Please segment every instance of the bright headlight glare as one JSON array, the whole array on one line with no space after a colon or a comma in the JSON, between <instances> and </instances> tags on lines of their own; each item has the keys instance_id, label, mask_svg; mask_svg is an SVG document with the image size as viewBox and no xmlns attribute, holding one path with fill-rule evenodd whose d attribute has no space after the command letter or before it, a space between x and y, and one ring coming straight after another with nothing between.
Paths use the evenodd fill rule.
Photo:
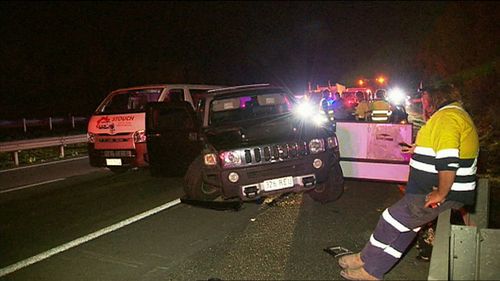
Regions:
<instances>
[{"instance_id":1,"label":"bright headlight glare","mask_svg":"<svg viewBox=\"0 0 500 281\"><path fill-rule=\"evenodd\" d=\"M319 113L312 116L312 120L314 123L315 124L319 126L327 122L328 120L327 116L324 115L326 114L321 114Z\"/></svg>"},{"instance_id":2,"label":"bright headlight glare","mask_svg":"<svg viewBox=\"0 0 500 281\"><path fill-rule=\"evenodd\" d=\"M303 101L296 105L293 111L296 115L303 119L308 118L312 115L314 114L314 108L312 104L305 100L303 100Z\"/></svg>"},{"instance_id":3,"label":"bright headlight glare","mask_svg":"<svg viewBox=\"0 0 500 281\"><path fill-rule=\"evenodd\" d=\"M388 99L393 103L398 104L402 104L406 99L406 95L401 89L397 88L392 88L388 93Z\"/></svg>"},{"instance_id":4,"label":"bright headlight glare","mask_svg":"<svg viewBox=\"0 0 500 281\"><path fill-rule=\"evenodd\" d=\"M217 158L216 154L212 153L209 153L204 155L204 161L205 165L209 166L213 166L217 164Z\"/></svg>"},{"instance_id":5,"label":"bright headlight glare","mask_svg":"<svg viewBox=\"0 0 500 281\"><path fill-rule=\"evenodd\" d=\"M325 150L324 141L323 139L312 139L309 143L309 149L312 154L315 154L321 152Z\"/></svg>"},{"instance_id":6,"label":"bright headlight glare","mask_svg":"<svg viewBox=\"0 0 500 281\"><path fill-rule=\"evenodd\" d=\"M221 158L223 161L225 166L233 166L240 165L241 163L241 158L238 152L234 151L226 151L228 152L224 152L221 154Z\"/></svg>"}]
</instances>

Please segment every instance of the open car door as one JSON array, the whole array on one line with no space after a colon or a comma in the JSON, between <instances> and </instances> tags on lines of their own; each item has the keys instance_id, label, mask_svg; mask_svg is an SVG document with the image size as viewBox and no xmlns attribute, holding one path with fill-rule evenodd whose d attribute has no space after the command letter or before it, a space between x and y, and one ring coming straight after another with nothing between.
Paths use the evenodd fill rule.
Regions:
<instances>
[{"instance_id":1,"label":"open car door","mask_svg":"<svg viewBox=\"0 0 500 281\"><path fill-rule=\"evenodd\" d=\"M151 174L155 176L183 176L189 165L201 152L202 144L199 136L201 123L198 120L194 110L188 102L160 102L156 103L148 103L146 111L146 129L148 156Z\"/></svg>"}]
</instances>

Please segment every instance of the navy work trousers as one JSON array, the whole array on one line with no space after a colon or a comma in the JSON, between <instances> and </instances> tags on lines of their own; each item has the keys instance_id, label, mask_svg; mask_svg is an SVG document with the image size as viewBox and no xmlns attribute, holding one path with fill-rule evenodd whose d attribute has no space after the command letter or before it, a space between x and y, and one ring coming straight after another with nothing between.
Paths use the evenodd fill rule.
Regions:
<instances>
[{"instance_id":1,"label":"navy work trousers","mask_svg":"<svg viewBox=\"0 0 500 281\"><path fill-rule=\"evenodd\" d=\"M406 194L403 198L384 211L373 233L361 253L361 258L364 263L364 269L373 276L379 279L383 279L384 274L388 272L398 261L416 236L421 226L433 220L442 212L450 208L457 209L463 207L462 203L454 201L446 201L437 208L424 208L426 194Z\"/></svg>"}]
</instances>

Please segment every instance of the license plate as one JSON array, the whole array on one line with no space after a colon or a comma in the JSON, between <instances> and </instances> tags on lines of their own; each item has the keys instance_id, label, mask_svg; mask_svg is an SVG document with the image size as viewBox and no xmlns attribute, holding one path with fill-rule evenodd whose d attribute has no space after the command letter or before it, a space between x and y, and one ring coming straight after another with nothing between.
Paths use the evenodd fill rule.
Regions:
<instances>
[{"instance_id":1,"label":"license plate","mask_svg":"<svg viewBox=\"0 0 500 281\"><path fill-rule=\"evenodd\" d=\"M289 177L277 178L278 179L267 180L263 182L263 190L266 191L270 191L282 189L292 187L294 186L293 178L294 177L290 176Z\"/></svg>"},{"instance_id":2,"label":"license plate","mask_svg":"<svg viewBox=\"0 0 500 281\"><path fill-rule=\"evenodd\" d=\"M109 166L122 166L122 162L121 159L117 158L119 159L106 159L106 165Z\"/></svg>"}]
</instances>

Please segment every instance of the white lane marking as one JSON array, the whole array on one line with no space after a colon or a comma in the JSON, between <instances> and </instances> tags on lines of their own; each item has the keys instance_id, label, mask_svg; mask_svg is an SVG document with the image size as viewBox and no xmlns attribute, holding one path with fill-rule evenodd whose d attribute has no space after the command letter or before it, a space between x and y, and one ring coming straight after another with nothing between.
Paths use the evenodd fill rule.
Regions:
<instances>
[{"instance_id":1,"label":"white lane marking","mask_svg":"<svg viewBox=\"0 0 500 281\"><path fill-rule=\"evenodd\" d=\"M0 277L4 276L8 274L48 258L59 253L67 250L94 239L111 232L140 220L152 215L181 203L180 198L174 200L150 210L137 215L102 229L59 246L34 256L11 265L4 268L0 269Z\"/></svg>"},{"instance_id":2,"label":"white lane marking","mask_svg":"<svg viewBox=\"0 0 500 281\"><path fill-rule=\"evenodd\" d=\"M3 190L0 191L0 194L24 189L32 187L49 183L51 183L64 180L67 178L57 178L59 179L50 180L37 183L27 185Z\"/></svg>"},{"instance_id":3,"label":"white lane marking","mask_svg":"<svg viewBox=\"0 0 500 281\"><path fill-rule=\"evenodd\" d=\"M27 166L20 167L4 170L0 170L0 173L8 172L18 170L24 169L31 168L48 165L61 163L78 160L84 159L88 158L88 156L84 156L82 157L74 158L62 160L52 161L44 163Z\"/></svg>"}]
</instances>

